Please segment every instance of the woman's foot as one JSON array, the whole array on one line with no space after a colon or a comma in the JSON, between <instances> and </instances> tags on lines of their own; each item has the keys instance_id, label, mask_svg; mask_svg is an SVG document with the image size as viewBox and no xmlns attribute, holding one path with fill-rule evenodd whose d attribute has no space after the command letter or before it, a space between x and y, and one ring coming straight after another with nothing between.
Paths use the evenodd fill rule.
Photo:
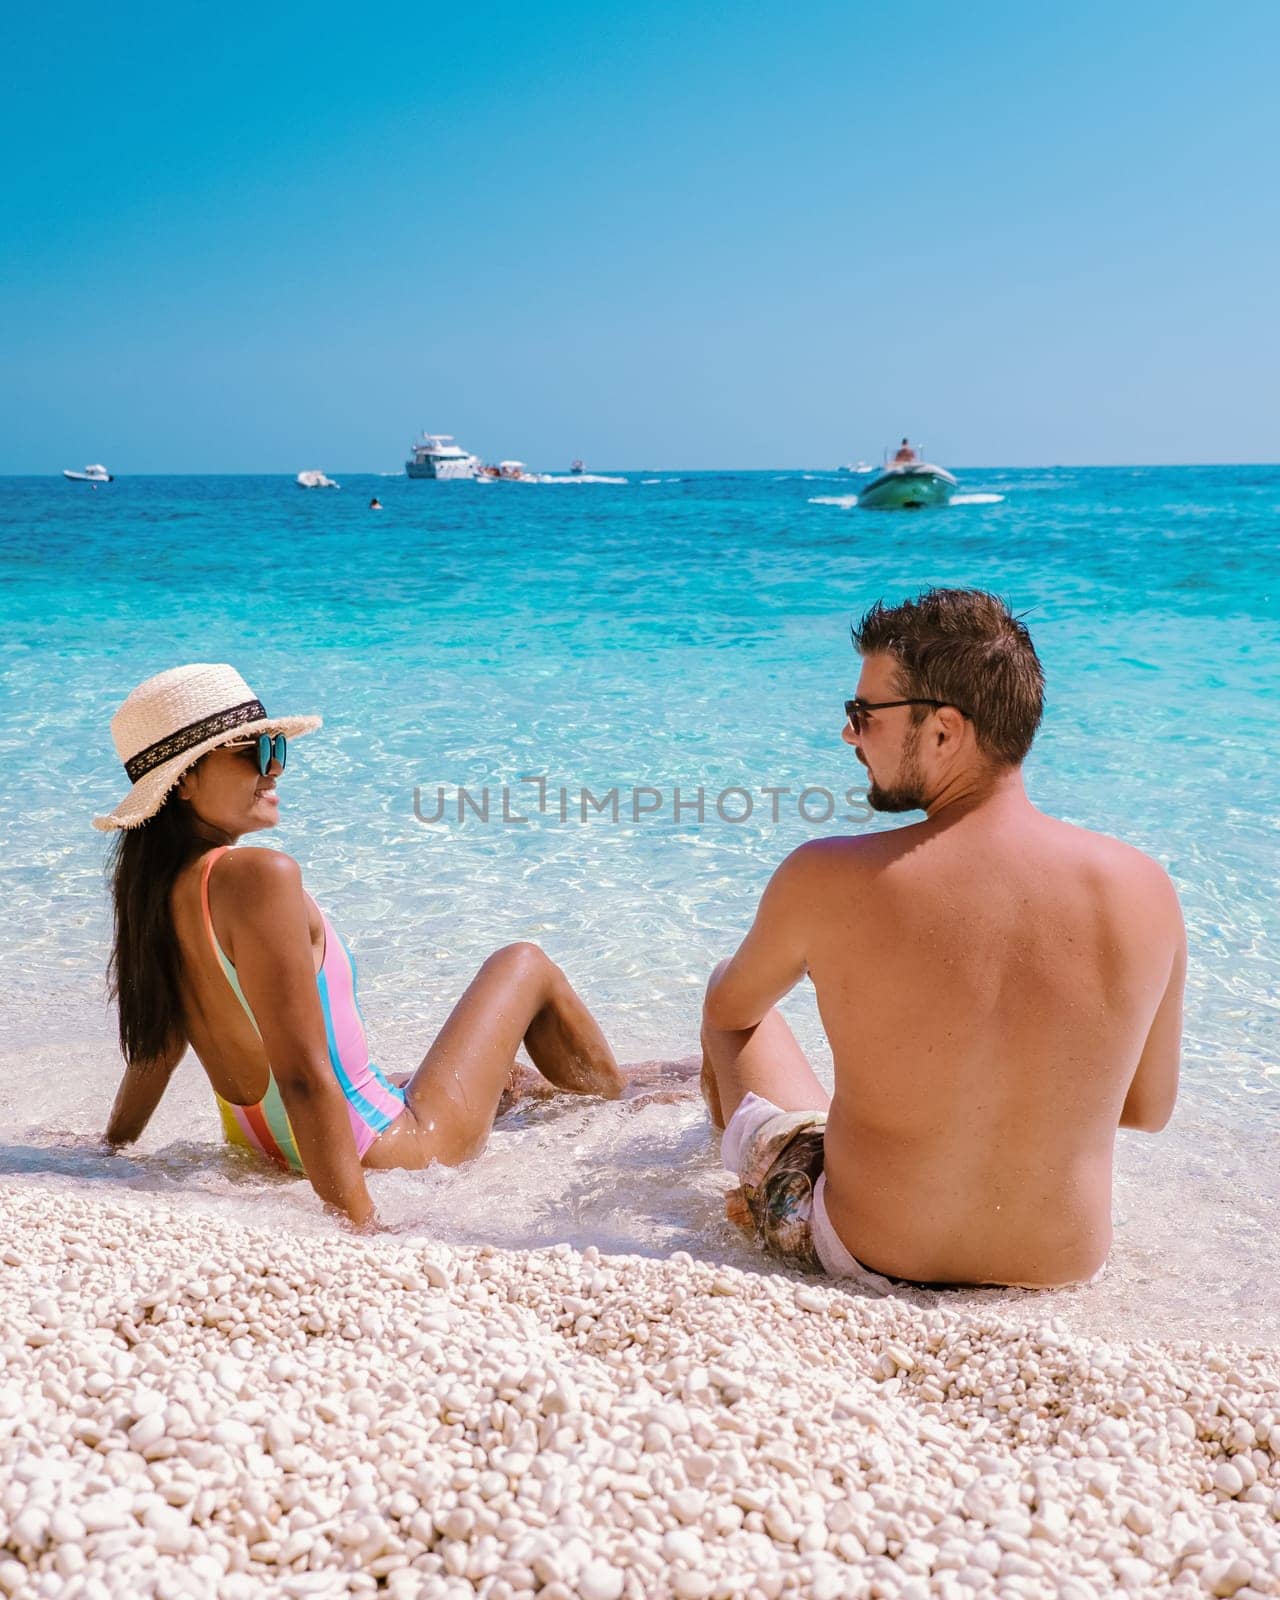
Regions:
<instances>
[{"instance_id":1,"label":"woman's foot","mask_svg":"<svg viewBox=\"0 0 1280 1600\"><path fill-rule=\"evenodd\" d=\"M500 1096L494 1118L500 1118L518 1104L528 1100L545 1100L561 1092L536 1070L516 1059L512 1064L508 1081Z\"/></svg>"},{"instance_id":2,"label":"woman's foot","mask_svg":"<svg viewBox=\"0 0 1280 1600\"><path fill-rule=\"evenodd\" d=\"M676 1060L653 1060L621 1066L617 1071L621 1090L609 1098L619 1098L635 1108L652 1103L668 1103L693 1098L697 1092L697 1081L701 1065L700 1058L690 1057ZM496 1116L500 1117L525 1100L544 1100L562 1092L534 1069L518 1060L512 1064L508 1082L499 1100Z\"/></svg>"},{"instance_id":3,"label":"woman's foot","mask_svg":"<svg viewBox=\"0 0 1280 1600\"><path fill-rule=\"evenodd\" d=\"M621 1098L635 1108L654 1103L670 1103L693 1098L698 1092L697 1084L701 1066L701 1057L690 1057L673 1060L655 1060L631 1064L621 1068L624 1081Z\"/></svg>"}]
</instances>

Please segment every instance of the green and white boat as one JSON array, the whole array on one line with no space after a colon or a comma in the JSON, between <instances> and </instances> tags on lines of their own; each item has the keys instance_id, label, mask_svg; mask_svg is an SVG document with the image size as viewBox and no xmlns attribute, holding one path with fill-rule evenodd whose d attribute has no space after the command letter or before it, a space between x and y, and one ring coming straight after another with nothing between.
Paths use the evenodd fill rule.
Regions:
<instances>
[{"instance_id":1,"label":"green and white boat","mask_svg":"<svg viewBox=\"0 0 1280 1600\"><path fill-rule=\"evenodd\" d=\"M857 505L863 509L915 509L947 505L957 486L957 479L945 469L930 463L915 461L887 464L858 494Z\"/></svg>"}]
</instances>

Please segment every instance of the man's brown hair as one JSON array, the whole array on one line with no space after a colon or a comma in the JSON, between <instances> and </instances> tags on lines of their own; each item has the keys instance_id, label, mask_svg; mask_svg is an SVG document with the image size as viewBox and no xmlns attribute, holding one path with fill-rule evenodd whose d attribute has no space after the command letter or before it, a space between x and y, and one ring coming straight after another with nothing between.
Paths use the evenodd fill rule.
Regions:
<instances>
[{"instance_id":1,"label":"man's brown hair","mask_svg":"<svg viewBox=\"0 0 1280 1600\"><path fill-rule=\"evenodd\" d=\"M995 763L1017 766L1025 759L1043 715L1044 673L1027 629L998 597L976 589L931 589L897 606L873 605L852 630L854 643L861 655L886 654L895 659L901 696L935 699L963 710L972 720L979 748ZM919 706L912 711L919 722L928 711Z\"/></svg>"}]
</instances>

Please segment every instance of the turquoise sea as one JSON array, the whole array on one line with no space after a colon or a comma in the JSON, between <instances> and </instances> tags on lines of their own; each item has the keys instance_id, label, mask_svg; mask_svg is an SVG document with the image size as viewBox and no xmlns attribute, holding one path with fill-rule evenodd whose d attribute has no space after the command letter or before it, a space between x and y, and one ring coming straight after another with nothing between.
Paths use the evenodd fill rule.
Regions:
<instances>
[{"instance_id":1,"label":"turquoise sea","mask_svg":"<svg viewBox=\"0 0 1280 1600\"><path fill-rule=\"evenodd\" d=\"M96 490L50 478L0 479L0 993L0 1172L55 1186L129 1187L172 1207L227 1211L306 1230L327 1226L309 1189L223 1151L208 1086L190 1059L136 1152L108 1159L96 1147L119 1067L102 989L107 927L103 838L89 826L127 787L109 741L108 718L134 683L182 660L232 661L273 711L321 712L326 726L292 746L275 843L300 859L309 886L354 949L374 1057L391 1070L411 1069L476 966L497 943L541 941L583 990L624 1059L691 1054L706 971L740 939L773 864L806 836L901 824L863 811L861 771L838 735L858 670L848 626L870 602L936 583L992 587L1025 613L1048 674L1048 716L1026 771L1036 803L1079 824L1118 834L1161 860L1181 890L1191 944L1183 1093L1163 1137L1119 1136L1115 1251L1103 1284L1043 1303L1043 1311L1122 1331L1275 1337L1280 1138L1277 690L1280 686L1280 468L1086 469L964 470L965 504L921 514L857 511L856 479L828 473L625 473L623 483L438 484L335 472L342 490L302 492L289 477L126 478ZM699 1107L554 1105L518 1113L471 1169L375 1179L381 1210L409 1233L518 1246L556 1242L754 1260L721 1218L722 1182ZM828 1071L810 993L787 1004L801 1038Z\"/></svg>"}]
</instances>

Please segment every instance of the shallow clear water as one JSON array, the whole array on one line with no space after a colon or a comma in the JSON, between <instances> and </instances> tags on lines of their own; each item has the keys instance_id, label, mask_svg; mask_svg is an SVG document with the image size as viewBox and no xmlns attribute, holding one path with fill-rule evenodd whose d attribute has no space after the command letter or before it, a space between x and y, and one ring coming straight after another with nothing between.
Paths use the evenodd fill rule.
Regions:
<instances>
[{"instance_id":1,"label":"shallow clear water","mask_svg":"<svg viewBox=\"0 0 1280 1600\"><path fill-rule=\"evenodd\" d=\"M274 710L321 711L326 727L292 748L276 842L301 860L309 886L354 949L374 1058L393 1071L414 1067L454 999L489 949L518 937L542 942L583 990L624 1059L691 1054L705 973L742 935L772 865L805 836L867 827L857 766L839 739L842 701L857 679L848 625L869 602L934 582L994 587L1028 617L1049 678L1048 714L1026 773L1036 803L1077 823L1119 834L1163 862L1180 889L1192 941L1183 1094L1163 1137L1120 1135L1116 1250L1105 1282L1053 1304L1098 1326L1276 1337L1275 1244L1279 1189L1276 686L1280 676L1280 468L965 471L966 505L918 514L861 512L842 502L857 481L830 475L632 473L627 484L442 485L338 474L341 492L301 492L289 478L131 479L97 490L47 479L0 479L0 861L6 914L0 940L0 1168L70 1185L125 1185L294 1227L322 1226L310 1189L225 1153L201 1070L189 1059L137 1151L107 1160L94 1149L118 1073L111 1021L101 1003L106 924L101 839L88 823L125 791L106 724L124 694L146 675L183 660L231 660ZM516 1245L558 1241L754 1260L721 1219L722 1180L697 1106L601 1107L555 1104L518 1113L467 1172L375 1178L380 1208L411 1232ZM787 1003L801 1040L829 1072L810 995ZM583 787L599 798L618 788L619 817L582 807Z\"/></svg>"}]
</instances>

